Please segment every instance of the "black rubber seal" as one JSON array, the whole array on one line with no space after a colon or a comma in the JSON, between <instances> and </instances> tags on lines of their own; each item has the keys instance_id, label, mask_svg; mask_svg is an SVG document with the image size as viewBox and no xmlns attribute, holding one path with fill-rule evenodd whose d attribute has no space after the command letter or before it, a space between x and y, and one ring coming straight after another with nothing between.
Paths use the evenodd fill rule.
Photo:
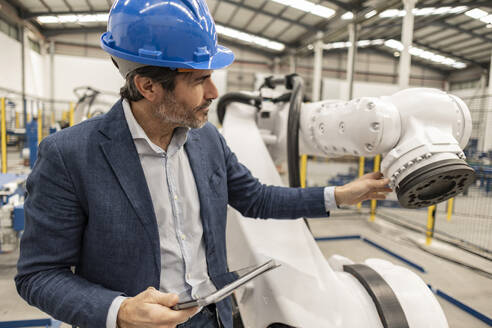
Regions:
<instances>
[{"instance_id":1,"label":"black rubber seal","mask_svg":"<svg viewBox=\"0 0 492 328\"><path fill-rule=\"evenodd\" d=\"M464 160L458 159L448 159L432 163L418 169L407 176L400 182L396 188L397 197L401 205L406 208L416 208L427 207L449 199L464 191L467 187L475 181L475 172Z\"/></svg>"},{"instance_id":2,"label":"black rubber seal","mask_svg":"<svg viewBox=\"0 0 492 328\"><path fill-rule=\"evenodd\" d=\"M344 265L343 267L344 271L354 276L363 286L369 294L375 305L384 328L409 328L409 325L402 307L392 289L387 283L375 270L364 264L355 264L351 265Z\"/></svg>"}]
</instances>

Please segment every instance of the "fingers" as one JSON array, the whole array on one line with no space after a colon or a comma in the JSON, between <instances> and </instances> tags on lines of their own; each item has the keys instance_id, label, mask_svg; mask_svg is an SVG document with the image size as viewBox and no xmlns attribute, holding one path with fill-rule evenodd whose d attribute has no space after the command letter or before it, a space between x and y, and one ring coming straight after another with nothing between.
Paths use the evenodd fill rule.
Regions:
<instances>
[{"instance_id":1,"label":"fingers","mask_svg":"<svg viewBox=\"0 0 492 328\"><path fill-rule=\"evenodd\" d=\"M184 310L174 311L172 312L176 312L177 318L177 320L176 321L180 323L186 322L190 317L197 313L199 308L197 307L193 307L195 308L186 309Z\"/></svg>"},{"instance_id":2,"label":"fingers","mask_svg":"<svg viewBox=\"0 0 492 328\"><path fill-rule=\"evenodd\" d=\"M179 300L178 296L176 294L172 294L164 293L157 291L155 288L151 287L147 289L148 295L154 302L155 303L162 305L166 307L171 307L177 304Z\"/></svg>"},{"instance_id":3,"label":"fingers","mask_svg":"<svg viewBox=\"0 0 492 328\"><path fill-rule=\"evenodd\" d=\"M360 177L360 179L372 179L377 180L383 177L382 173L380 172L370 172L372 173L368 173Z\"/></svg>"},{"instance_id":4,"label":"fingers","mask_svg":"<svg viewBox=\"0 0 492 328\"><path fill-rule=\"evenodd\" d=\"M388 187L389 181L390 183L389 179L385 178L386 179L372 180L367 179L370 187L371 191L389 192L393 191Z\"/></svg>"},{"instance_id":5,"label":"fingers","mask_svg":"<svg viewBox=\"0 0 492 328\"><path fill-rule=\"evenodd\" d=\"M358 199L356 203L362 202L368 200L385 200L386 198L386 194L382 193L372 193L370 194L365 196Z\"/></svg>"}]
</instances>

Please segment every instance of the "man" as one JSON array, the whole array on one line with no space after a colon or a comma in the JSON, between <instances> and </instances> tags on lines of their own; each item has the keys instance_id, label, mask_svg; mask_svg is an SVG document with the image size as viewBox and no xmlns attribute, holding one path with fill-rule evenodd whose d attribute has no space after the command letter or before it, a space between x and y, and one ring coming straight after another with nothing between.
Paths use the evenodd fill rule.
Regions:
<instances>
[{"instance_id":1,"label":"man","mask_svg":"<svg viewBox=\"0 0 492 328\"><path fill-rule=\"evenodd\" d=\"M216 44L215 26L204 0L172 0L136 1L115 1L110 14L107 33L102 36L102 45L127 81L121 92L122 99L116 103L108 114L84 122L46 138L40 145L37 162L27 182L28 196L25 204L26 229L22 239L16 282L19 293L29 302L56 318L80 327L220 327L232 327L231 304L229 298L206 308L175 311L169 309L178 302L178 293L196 297L222 287L231 280L227 270L225 236L227 204L233 206L245 216L256 218L275 218L322 217L337 204L352 204L370 198L383 199L388 181L374 173L340 188L283 188L263 185L238 161L216 129L207 122L208 105L219 96L211 78L212 71L232 63L234 56L229 50Z\"/></svg>"}]
</instances>

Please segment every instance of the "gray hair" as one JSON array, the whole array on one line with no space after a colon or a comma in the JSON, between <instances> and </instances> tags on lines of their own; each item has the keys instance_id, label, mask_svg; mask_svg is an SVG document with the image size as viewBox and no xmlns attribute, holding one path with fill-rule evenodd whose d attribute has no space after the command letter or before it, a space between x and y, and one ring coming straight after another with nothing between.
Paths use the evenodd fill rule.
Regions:
<instances>
[{"instance_id":1,"label":"gray hair","mask_svg":"<svg viewBox=\"0 0 492 328\"><path fill-rule=\"evenodd\" d=\"M189 73L181 73L176 70L171 69L166 67L148 66L144 66L136 69L130 72L126 76L126 81L124 86L120 89L120 93L121 97L126 99L129 101L138 101L144 98L138 90L135 84L134 80L137 75L149 78L153 81L161 84L164 90L169 91L173 91L175 87L175 82L177 74L191 74Z\"/></svg>"}]
</instances>

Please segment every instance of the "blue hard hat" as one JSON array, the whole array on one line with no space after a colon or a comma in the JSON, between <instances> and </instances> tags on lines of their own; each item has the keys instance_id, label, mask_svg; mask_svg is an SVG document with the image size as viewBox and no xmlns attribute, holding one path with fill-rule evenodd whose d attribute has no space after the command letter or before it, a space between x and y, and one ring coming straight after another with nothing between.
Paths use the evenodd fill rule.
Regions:
<instances>
[{"instance_id":1,"label":"blue hard hat","mask_svg":"<svg viewBox=\"0 0 492 328\"><path fill-rule=\"evenodd\" d=\"M101 45L104 50L113 56L129 61L146 65L176 68L199 69L209 69L213 70L223 68L231 64L234 60L234 54L228 48L218 45L215 24L205 0L116 0L113 5L109 14L108 31L101 36Z\"/></svg>"}]
</instances>

